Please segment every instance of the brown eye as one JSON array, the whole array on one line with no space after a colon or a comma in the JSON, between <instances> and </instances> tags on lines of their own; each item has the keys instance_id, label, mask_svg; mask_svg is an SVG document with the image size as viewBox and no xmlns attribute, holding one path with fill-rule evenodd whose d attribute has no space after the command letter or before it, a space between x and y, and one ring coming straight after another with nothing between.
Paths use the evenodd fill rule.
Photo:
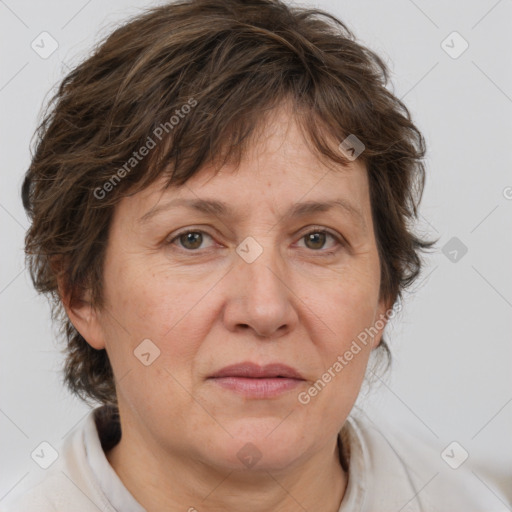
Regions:
<instances>
[{"instance_id":1,"label":"brown eye","mask_svg":"<svg viewBox=\"0 0 512 512\"><path fill-rule=\"evenodd\" d=\"M327 236L326 238L327 233L323 232L312 232L305 235L306 244L308 248L313 249L321 249L325 243Z\"/></svg>"},{"instance_id":2,"label":"brown eye","mask_svg":"<svg viewBox=\"0 0 512 512\"><path fill-rule=\"evenodd\" d=\"M198 249L201 245L203 240L202 233L196 232L189 232L179 236L180 242L184 248L189 249Z\"/></svg>"},{"instance_id":3,"label":"brown eye","mask_svg":"<svg viewBox=\"0 0 512 512\"><path fill-rule=\"evenodd\" d=\"M211 238L211 236L204 232L200 231L196 231L188 230L177 234L177 235L167 242L172 245L178 245L178 248L181 248L187 251L191 251L198 252L197 249L204 248L206 247L202 247L206 236L206 239Z\"/></svg>"},{"instance_id":4,"label":"brown eye","mask_svg":"<svg viewBox=\"0 0 512 512\"><path fill-rule=\"evenodd\" d=\"M323 255L330 256L337 252L339 248L345 246L343 238L337 236L324 229L316 229L305 234L301 237L301 241L304 240L306 248L318 253L319 256ZM328 241L329 237L331 240L331 245Z\"/></svg>"}]
</instances>

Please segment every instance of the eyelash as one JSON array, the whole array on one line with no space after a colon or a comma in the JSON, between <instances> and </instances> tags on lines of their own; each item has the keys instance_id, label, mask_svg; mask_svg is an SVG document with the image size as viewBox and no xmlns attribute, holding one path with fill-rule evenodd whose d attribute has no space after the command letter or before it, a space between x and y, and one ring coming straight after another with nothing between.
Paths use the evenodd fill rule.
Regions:
<instances>
[{"instance_id":1,"label":"eyelash","mask_svg":"<svg viewBox=\"0 0 512 512\"><path fill-rule=\"evenodd\" d=\"M319 253L318 256L333 256L341 247L345 247L346 243L343 238L324 228L316 227L300 236L300 240L304 239L307 235L322 233L330 236L340 245L334 249L322 251L321 249L317 250L311 250L312 252ZM208 236L213 239L213 237L208 233L199 229L188 228L178 233L166 241L166 245L175 245L174 242L184 235L190 233L199 233ZM201 249L192 250L181 247L177 249L186 253L191 254L197 253L197 256L201 254Z\"/></svg>"}]
</instances>

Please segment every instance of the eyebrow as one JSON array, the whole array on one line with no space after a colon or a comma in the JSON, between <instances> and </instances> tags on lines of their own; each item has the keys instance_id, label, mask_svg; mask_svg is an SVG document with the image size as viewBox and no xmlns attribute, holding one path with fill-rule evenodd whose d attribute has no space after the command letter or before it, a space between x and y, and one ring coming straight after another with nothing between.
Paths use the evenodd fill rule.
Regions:
<instances>
[{"instance_id":1,"label":"eyebrow","mask_svg":"<svg viewBox=\"0 0 512 512\"><path fill-rule=\"evenodd\" d=\"M153 208L143 215L137 222L145 223L162 212L178 207L186 207L197 211L203 213L221 217L236 217L236 211L230 206L222 201L206 199L194 199L176 198ZM293 204L284 214L285 219L299 218L316 213L326 212L334 208L341 209L352 217L364 227L367 226L364 217L360 210L345 199L340 198L328 201L306 201Z\"/></svg>"}]
</instances>

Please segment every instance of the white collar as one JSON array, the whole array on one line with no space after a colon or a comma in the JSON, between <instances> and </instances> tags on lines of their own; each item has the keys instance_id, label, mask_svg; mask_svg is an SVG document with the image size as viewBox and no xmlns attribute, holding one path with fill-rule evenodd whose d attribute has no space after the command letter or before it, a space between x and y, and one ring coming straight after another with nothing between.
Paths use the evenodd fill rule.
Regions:
<instances>
[{"instance_id":1,"label":"white collar","mask_svg":"<svg viewBox=\"0 0 512 512\"><path fill-rule=\"evenodd\" d=\"M126 488L115 471L109 463L101 444L96 421L96 416L106 409L98 408L91 412L86 421L83 432L84 436L84 445L86 458L99 487L115 509L120 512L146 512L144 508L137 502L133 496ZM102 432L103 435L107 434Z\"/></svg>"}]
</instances>

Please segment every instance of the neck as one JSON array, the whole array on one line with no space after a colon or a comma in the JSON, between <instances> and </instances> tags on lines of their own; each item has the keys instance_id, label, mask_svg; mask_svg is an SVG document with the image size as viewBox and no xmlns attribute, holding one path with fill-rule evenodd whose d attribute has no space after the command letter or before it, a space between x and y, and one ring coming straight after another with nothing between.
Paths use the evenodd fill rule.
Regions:
<instances>
[{"instance_id":1,"label":"neck","mask_svg":"<svg viewBox=\"0 0 512 512\"><path fill-rule=\"evenodd\" d=\"M346 487L348 478L340 463L336 437L312 457L292 469L277 471L258 470L244 471L233 471L212 467L191 457L175 456L155 447L150 447L141 439L135 437L129 429L123 429L123 435L119 443L105 455L125 486L139 503L149 512L179 511L200 512L227 512L243 510L247 512L290 512L300 510L321 510L327 512L338 512Z\"/></svg>"}]
</instances>

